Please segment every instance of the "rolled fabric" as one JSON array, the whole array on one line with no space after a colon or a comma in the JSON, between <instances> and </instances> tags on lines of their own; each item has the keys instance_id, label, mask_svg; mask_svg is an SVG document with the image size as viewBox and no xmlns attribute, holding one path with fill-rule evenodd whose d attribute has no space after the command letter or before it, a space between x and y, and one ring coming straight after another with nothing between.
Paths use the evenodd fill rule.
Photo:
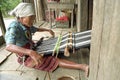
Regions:
<instances>
[{"instance_id":1,"label":"rolled fabric","mask_svg":"<svg viewBox=\"0 0 120 80\"><path fill-rule=\"evenodd\" d=\"M10 12L9 11L9 15L10 15L17 17L25 17L33 15L35 15L35 10L32 3L22 3L24 2L20 3Z\"/></svg>"}]
</instances>

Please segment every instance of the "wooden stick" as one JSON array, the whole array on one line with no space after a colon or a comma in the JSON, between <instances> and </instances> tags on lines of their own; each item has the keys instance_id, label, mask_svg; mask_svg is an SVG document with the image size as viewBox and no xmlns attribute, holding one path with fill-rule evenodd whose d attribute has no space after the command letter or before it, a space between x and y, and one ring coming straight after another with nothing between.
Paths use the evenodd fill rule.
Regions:
<instances>
[{"instance_id":1,"label":"wooden stick","mask_svg":"<svg viewBox=\"0 0 120 80\"><path fill-rule=\"evenodd\" d=\"M49 80L51 80L51 77L49 71L48 73L47 71Z\"/></svg>"},{"instance_id":2,"label":"wooden stick","mask_svg":"<svg viewBox=\"0 0 120 80\"><path fill-rule=\"evenodd\" d=\"M45 80L47 76L47 72L46 71L44 78L44 80Z\"/></svg>"}]
</instances>

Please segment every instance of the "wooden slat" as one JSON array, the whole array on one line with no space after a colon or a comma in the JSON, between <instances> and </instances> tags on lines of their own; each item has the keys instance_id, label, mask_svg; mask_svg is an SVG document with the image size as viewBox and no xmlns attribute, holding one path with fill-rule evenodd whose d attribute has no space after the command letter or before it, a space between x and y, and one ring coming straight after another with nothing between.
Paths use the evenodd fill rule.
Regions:
<instances>
[{"instance_id":1,"label":"wooden slat","mask_svg":"<svg viewBox=\"0 0 120 80\"><path fill-rule=\"evenodd\" d=\"M5 46L4 48L0 49L0 66L6 59L7 61L7 59L12 53L5 50Z\"/></svg>"},{"instance_id":2,"label":"wooden slat","mask_svg":"<svg viewBox=\"0 0 120 80\"><path fill-rule=\"evenodd\" d=\"M96 79L98 75L98 73L97 75L98 71L99 65L98 67L99 61L99 57L101 46L101 42L102 38L101 40L102 33L101 35L102 32L104 16L104 10L105 0L102 0L98 1L94 1L93 16L93 23L92 38L91 45L90 60L90 64L91 62L90 67L90 74L91 72L94 73L89 75L90 80L96 80ZM95 76L92 76L93 75Z\"/></svg>"},{"instance_id":3,"label":"wooden slat","mask_svg":"<svg viewBox=\"0 0 120 80\"><path fill-rule=\"evenodd\" d=\"M7 71L11 70L15 70L21 65L17 62L17 58L15 54L12 54L12 55L8 57L6 61L3 61L5 62L1 65L0 66L0 70L6 70L4 71L9 70Z\"/></svg>"},{"instance_id":4,"label":"wooden slat","mask_svg":"<svg viewBox=\"0 0 120 80\"><path fill-rule=\"evenodd\" d=\"M47 3L48 8L55 9L63 9L61 10L66 9L74 9L74 4L72 3L54 3L50 2L52 3Z\"/></svg>"}]
</instances>

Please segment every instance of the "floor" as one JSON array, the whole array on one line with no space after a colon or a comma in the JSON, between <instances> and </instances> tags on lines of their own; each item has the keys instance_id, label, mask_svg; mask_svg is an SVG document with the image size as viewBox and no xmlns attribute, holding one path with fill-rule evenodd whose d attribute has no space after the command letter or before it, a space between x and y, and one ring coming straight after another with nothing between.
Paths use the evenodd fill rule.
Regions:
<instances>
[{"instance_id":1,"label":"floor","mask_svg":"<svg viewBox=\"0 0 120 80\"><path fill-rule=\"evenodd\" d=\"M62 68L58 67L54 72L49 74L49 75L47 75L46 79L45 79L46 73L47 72L37 70L23 66L19 65L16 60L17 59L16 55L9 52L5 50L5 45L3 45L0 49L0 80L46 80L50 80L49 77L49 76L50 74L51 80L59 80L57 79L64 76L67 76L73 78L73 80L87 80L87 78L85 76L83 71L79 70L70 69ZM73 62L80 63L89 64L89 50L85 48L83 49L81 49L77 51L73 54L70 55L70 57L62 57L68 60L75 61ZM39 38L43 36L47 38L46 39L51 37L52 36L48 34L50 33L44 32L38 32L33 35L33 40L35 41L39 40ZM68 32L71 31L75 31L75 29L65 28L66 29L62 28L53 28L52 30L54 31L56 36L58 36L61 32L61 30L63 34ZM48 23L43 21L44 22L41 22L37 24L36 25L36 26L40 25L40 27L42 27L49 28L49 24ZM65 80L69 80L71 79L67 79Z\"/></svg>"}]
</instances>

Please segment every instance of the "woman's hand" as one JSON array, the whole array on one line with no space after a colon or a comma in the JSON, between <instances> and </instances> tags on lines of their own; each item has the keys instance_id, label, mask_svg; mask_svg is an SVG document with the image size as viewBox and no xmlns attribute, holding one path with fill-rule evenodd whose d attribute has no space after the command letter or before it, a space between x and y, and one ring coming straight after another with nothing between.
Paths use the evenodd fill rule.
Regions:
<instances>
[{"instance_id":1,"label":"woman's hand","mask_svg":"<svg viewBox=\"0 0 120 80\"><path fill-rule=\"evenodd\" d=\"M55 37L55 34L51 29L47 31L53 36L51 37Z\"/></svg>"},{"instance_id":2,"label":"woman's hand","mask_svg":"<svg viewBox=\"0 0 120 80\"><path fill-rule=\"evenodd\" d=\"M32 64L28 65L32 67L39 64L40 62L41 64L42 56L40 55L35 51L28 49L23 48L15 45L13 44L7 44L6 49L7 50L14 53L24 53L25 55L29 55L32 59L31 63Z\"/></svg>"},{"instance_id":3,"label":"woman's hand","mask_svg":"<svg viewBox=\"0 0 120 80\"><path fill-rule=\"evenodd\" d=\"M30 50L30 54L29 55L33 60L35 63L35 65L38 65L40 62L41 64L42 56L37 53L36 51Z\"/></svg>"}]
</instances>

